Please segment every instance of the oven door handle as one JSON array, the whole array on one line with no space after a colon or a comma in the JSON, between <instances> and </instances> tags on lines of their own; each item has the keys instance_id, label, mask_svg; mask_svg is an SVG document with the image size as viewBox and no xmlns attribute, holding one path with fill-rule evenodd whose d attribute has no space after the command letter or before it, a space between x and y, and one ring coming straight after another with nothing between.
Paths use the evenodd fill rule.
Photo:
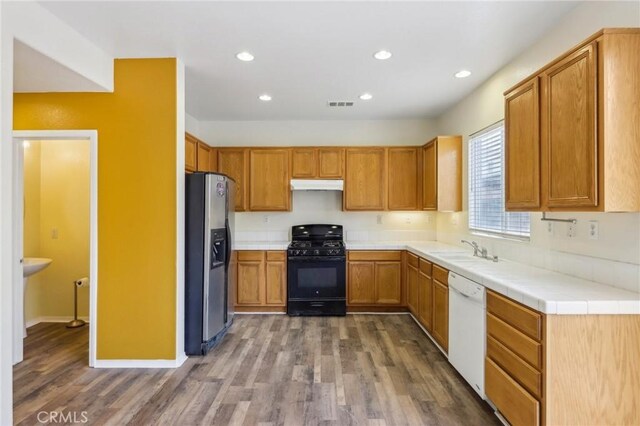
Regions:
<instances>
[{"instance_id":1,"label":"oven door handle","mask_svg":"<svg viewBox=\"0 0 640 426\"><path fill-rule=\"evenodd\" d=\"M326 262L331 261L335 262L336 261L346 261L346 256L306 256L304 257L288 257L288 262L304 263L309 262L325 261Z\"/></svg>"}]
</instances>

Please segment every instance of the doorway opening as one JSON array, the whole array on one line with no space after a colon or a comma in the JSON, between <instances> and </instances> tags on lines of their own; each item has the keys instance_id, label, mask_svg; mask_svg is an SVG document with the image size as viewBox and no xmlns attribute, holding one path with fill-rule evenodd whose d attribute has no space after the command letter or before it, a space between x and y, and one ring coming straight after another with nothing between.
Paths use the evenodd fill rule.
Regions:
<instances>
[{"instance_id":1,"label":"doorway opening","mask_svg":"<svg viewBox=\"0 0 640 426\"><path fill-rule=\"evenodd\" d=\"M14 243L14 256L21 268L14 282L14 339L13 364L40 354L45 344L50 351L62 351L84 357L88 355L88 365L94 367L96 357L97 259L97 132L92 130L82 131L14 131L15 154L14 195L14 214L17 232Z\"/></svg>"}]
</instances>

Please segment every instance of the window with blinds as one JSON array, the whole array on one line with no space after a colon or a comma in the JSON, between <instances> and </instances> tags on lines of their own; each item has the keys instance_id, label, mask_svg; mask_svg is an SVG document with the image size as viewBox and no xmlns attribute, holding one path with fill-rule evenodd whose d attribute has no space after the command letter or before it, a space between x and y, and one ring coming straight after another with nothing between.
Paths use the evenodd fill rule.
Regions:
<instances>
[{"instance_id":1,"label":"window with blinds","mask_svg":"<svg viewBox=\"0 0 640 426\"><path fill-rule=\"evenodd\" d=\"M470 136L469 150L469 227L471 231L509 237L528 239L530 235L530 213L510 212L505 212L504 175L504 122L502 121Z\"/></svg>"}]
</instances>

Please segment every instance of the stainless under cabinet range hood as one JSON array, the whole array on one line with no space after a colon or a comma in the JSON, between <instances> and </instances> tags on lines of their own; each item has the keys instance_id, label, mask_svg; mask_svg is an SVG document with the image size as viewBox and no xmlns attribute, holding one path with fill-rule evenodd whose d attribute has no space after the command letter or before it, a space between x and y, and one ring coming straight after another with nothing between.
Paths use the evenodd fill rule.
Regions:
<instances>
[{"instance_id":1,"label":"stainless under cabinet range hood","mask_svg":"<svg viewBox=\"0 0 640 426\"><path fill-rule=\"evenodd\" d=\"M313 180L299 179L291 179L291 189L294 190L319 191L343 191L344 184L344 180L323 180L317 179Z\"/></svg>"}]
</instances>

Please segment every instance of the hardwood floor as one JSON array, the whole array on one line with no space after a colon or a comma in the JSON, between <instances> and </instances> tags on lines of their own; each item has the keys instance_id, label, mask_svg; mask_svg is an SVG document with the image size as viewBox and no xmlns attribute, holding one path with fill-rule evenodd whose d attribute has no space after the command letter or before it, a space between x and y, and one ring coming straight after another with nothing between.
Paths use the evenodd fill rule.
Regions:
<instances>
[{"instance_id":1,"label":"hardwood floor","mask_svg":"<svg viewBox=\"0 0 640 426\"><path fill-rule=\"evenodd\" d=\"M290 317L283 315L237 315L229 333L216 349L205 357L192 357L179 369L92 369L88 367L88 327L68 331L63 324L43 323L30 328L25 347L25 361L14 367L14 421L20 424L37 424L37 412L48 411L85 413L89 424L152 424L281 425L386 425L403 424L482 425L499 424L486 403L482 402L408 315L349 315L345 317Z\"/></svg>"}]
</instances>

